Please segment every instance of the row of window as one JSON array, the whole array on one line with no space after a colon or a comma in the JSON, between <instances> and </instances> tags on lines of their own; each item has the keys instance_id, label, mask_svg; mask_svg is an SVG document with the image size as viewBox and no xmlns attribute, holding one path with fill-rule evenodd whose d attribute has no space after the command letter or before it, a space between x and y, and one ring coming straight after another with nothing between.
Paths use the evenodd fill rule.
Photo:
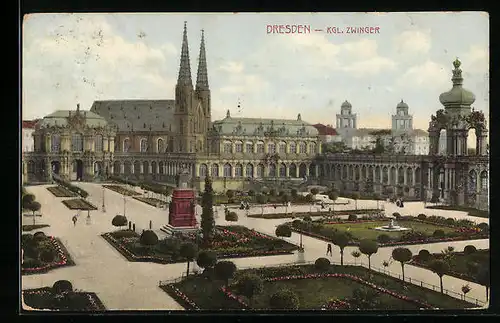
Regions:
<instances>
[{"instance_id":1,"label":"row of window","mask_svg":"<svg viewBox=\"0 0 500 323\"><path fill-rule=\"evenodd\" d=\"M82 134L73 134L71 140L71 150L75 152L82 152L84 148L84 139ZM61 140L60 135L55 134L51 136L51 140L50 151L53 152L59 152L61 149ZM103 151L103 135L94 135L94 150L99 152Z\"/></svg>"},{"instance_id":2,"label":"row of window","mask_svg":"<svg viewBox=\"0 0 500 323\"><path fill-rule=\"evenodd\" d=\"M173 147L173 139L171 139L169 144L167 146L167 144L164 139L160 138L158 138L156 142L156 152L161 153L167 152L168 147ZM140 141L139 149L140 147L140 152L146 152L150 151L150 146L148 141L146 138L142 138ZM131 142L129 138L127 138L123 140L122 149L123 152L129 152L130 148L132 147Z\"/></svg>"},{"instance_id":3,"label":"row of window","mask_svg":"<svg viewBox=\"0 0 500 323\"><path fill-rule=\"evenodd\" d=\"M234 167L234 177L266 177L265 171L266 167L262 164L257 165L255 168L253 164L245 164L245 176L243 173L243 164L238 164L233 167L231 164L225 164L223 167L223 171L222 176L227 177L233 177L233 169ZM273 177L277 176L282 177L287 177L287 166L283 164L278 166L274 164L267 165L267 176ZM298 177L303 177L307 175L307 165L301 164L298 168L294 163L288 167L288 176L295 178ZM210 168L210 176L217 177L219 176L219 164L213 164ZM199 166L199 173L198 175L202 177L207 176L208 172L208 167L205 163ZM316 167L313 163L309 168L309 172L310 176L317 177ZM255 175L254 172L254 167L255 169Z\"/></svg>"},{"instance_id":4,"label":"row of window","mask_svg":"<svg viewBox=\"0 0 500 323\"><path fill-rule=\"evenodd\" d=\"M297 153L297 147L298 149L298 153L304 154L308 153L313 154L317 152L316 150L317 148L316 143L311 143L310 142L308 146L305 142L300 142L298 145L294 142L290 142L288 145L284 142L282 142L277 145L274 143L267 143L267 153L271 154L278 153L283 154L287 153L287 145L288 147L288 153L294 154ZM233 148L233 143L229 142L225 142L223 145L223 152L226 153L265 153L265 143L260 141L256 144L249 142L245 143L245 145L241 142L234 143L234 151Z\"/></svg>"}]
</instances>

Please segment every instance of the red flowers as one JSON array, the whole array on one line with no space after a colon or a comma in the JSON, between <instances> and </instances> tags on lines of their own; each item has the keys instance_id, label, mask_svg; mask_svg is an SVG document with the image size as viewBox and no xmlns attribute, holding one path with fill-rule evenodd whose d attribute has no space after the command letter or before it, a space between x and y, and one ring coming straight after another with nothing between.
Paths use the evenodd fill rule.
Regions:
<instances>
[{"instance_id":1,"label":"red flowers","mask_svg":"<svg viewBox=\"0 0 500 323\"><path fill-rule=\"evenodd\" d=\"M196 303L195 303L191 300L183 293L177 288L171 284L170 284L168 285L167 285L177 297L187 304L193 309L198 310L200 310Z\"/></svg>"}]
</instances>

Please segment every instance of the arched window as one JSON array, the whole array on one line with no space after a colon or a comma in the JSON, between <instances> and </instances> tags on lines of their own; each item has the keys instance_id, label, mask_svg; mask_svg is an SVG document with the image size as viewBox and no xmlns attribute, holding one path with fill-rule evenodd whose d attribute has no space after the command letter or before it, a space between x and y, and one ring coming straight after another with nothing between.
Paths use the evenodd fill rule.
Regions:
<instances>
[{"instance_id":1,"label":"arched window","mask_svg":"<svg viewBox=\"0 0 500 323\"><path fill-rule=\"evenodd\" d=\"M242 177L243 175L243 168L241 164L236 164L235 169L235 177Z\"/></svg>"},{"instance_id":2,"label":"arched window","mask_svg":"<svg viewBox=\"0 0 500 323\"><path fill-rule=\"evenodd\" d=\"M381 181L381 177L380 168L381 167L377 166L375 168L375 178L374 180L376 183L380 183Z\"/></svg>"},{"instance_id":3,"label":"arched window","mask_svg":"<svg viewBox=\"0 0 500 323\"><path fill-rule=\"evenodd\" d=\"M157 142L157 151L158 153L162 153L165 152L164 141L162 138L159 138Z\"/></svg>"},{"instance_id":4,"label":"arched window","mask_svg":"<svg viewBox=\"0 0 500 323\"><path fill-rule=\"evenodd\" d=\"M123 152L128 152L130 148L130 140L127 138L123 140Z\"/></svg>"},{"instance_id":5,"label":"arched window","mask_svg":"<svg viewBox=\"0 0 500 323\"><path fill-rule=\"evenodd\" d=\"M72 151L77 152L82 152L83 150L83 135L78 133L76 133L72 135Z\"/></svg>"},{"instance_id":6,"label":"arched window","mask_svg":"<svg viewBox=\"0 0 500 323\"><path fill-rule=\"evenodd\" d=\"M390 170L390 181L392 185L396 184L396 167L391 167Z\"/></svg>"},{"instance_id":7,"label":"arched window","mask_svg":"<svg viewBox=\"0 0 500 323\"><path fill-rule=\"evenodd\" d=\"M316 143L310 143L309 147L309 151L311 154L315 154L316 152Z\"/></svg>"},{"instance_id":8,"label":"arched window","mask_svg":"<svg viewBox=\"0 0 500 323\"><path fill-rule=\"evenodd\" d=\"M148 150L148 146L147 139L144 138L140 140L140 152L147 152Z\"/></svg>"},{"instance_id":9,"label":"arched window","mask_svg":"<svg viewBox=\"0 0 500 323\"><path fill-rule=\"evenodd\" d=\"M261 178L264 177L264 165L262 164L258 164L257 167L257 177Z\"/></svg>"},{"instance_id":10,"label":"arched window","mask_svg":"<svg viewBox=\"0 0 500 323\"><path fill-rule=\"evenodd\" d=\"M418 183L416 184L420 183L421 179L421 170L418 166L415 170L415 183Z\"/></svg>"},{"instance_id":11,"label":"arched window","mask_svg":"<svg viewBox=\"0 0 500 323\"><path fill-rule=\"evenodd\" d=\"M245 150L246 148L246 153L254 153L254 146L252 142L247 142L246 145Z\"/></svg>"},{"instance_id":12,"label":"arched window","mask_svg":"<svg viewBox=\"0 0 500 323\"><path fill-rule=\"evenodd\" d=\"M404 171L403 167L400 167L398 170L398 184L404 184Z\"/></svg>"},{"instance_id":13,"label":"arched window","mask_svg":"<svg viewBox=\"0 0 500 323\"><path fill-rule=\"evenodd\" d=\"M217 164L213 164L211 167L211 176L214 177L219 177L219 165Z\"/></svg>"},{"instance_id":14,"label":"arched window","mask_svg":"<svg viewBox=\"0 0 500 323\"><path fill-rule=\"evenodd\" d=\"M302 162L299 166L299 176L300 178L304 178L306 176L307 172L307 166L303 163Z\"/></svg>"},{"instance_id":15,"label":"arched window","mask_svg":"<svg viewBox=\"0 0 500 323\"><path fill-rule=\"evenodd\" d=\"M275 177L276 175L276 165L274 164L269 164L269 175L267 176L271 177Z\"/></svg>"},{"instance_id":16,"label":"arched window","mask_svg":"<svg viewBox=\"0 0 500 323\"><path fill-rule=\"evenodd\" d=\"M279 153L281 154L285 154L286 152L286 143L284 142L280 142L279 147Z\"/></svg>"},{"instance_id":17,"label":"arched window","mask_svg":"<svg viewBox=\"0 0 500 323\"><path fill-rule=\"evenodd\" d=\"M103 136L99 134L94 137L94 150L97 152L102 152L103 150Z\"/></svg>"},{"instance_id":18,"label":"arched window","mask_svg":"<svg viewBox=\"0 0 500 323\"><path fill-rule=\"evenodd\" d=\"M268 143L268 153L271 154L277 153L276 152L276 146L275 144L271 142L272 143Z\"/></svg>"},{"instance_id":19,"label":"arched window","mask_svg":"<svg viewBox=\"0 0 500 323\"><path fill-rule=\"evenodd\" d=\"M225 142L224 144L224 148L223 152L226 153L232 153L232 143L230 142Z\"/></svg>"},{"instance_id":20,"label":"arched window","mask_svg":"<svg viewBox=\"0 0 500 323\"><path fill-rule=\"evenodd\" d=\"M299 153L303 154L307 153L306 144L304 142L300 142L299 145Z\"/></svg>"},{"instance_id":21,"label":"arched window","mask_svg":"<svg viewBox=\"0 0 500 323\"><path fill-rule=\"evenodd\" d=\"M408 167L406 171L407 173L407 185L413 185L413 169L409 167Z\"/></svg>"},{"instance_id":22,"label":"arched window","mask_svg":"<svg viewBox=\"0 0 500 323\"><path fill-rule=\"evenodd\" d=\"M488 173L486 171L482 171L484 172L481 172L481 189L486 190L488 189Z\"/></svg>"},{"instance_id":23,"label":"arched window","mask_svg":"<svg viewBox=\"0 0 500 323\"><path fill-rule=\"evenodd\" d=\"M297 176L297 168L296 164L292 163L291 165L290 163L289 170L289 176L293 178L296 178Z\"/></svg>"},{"instance_id":24,"label":"arched window","mask_svg":"<svg viewBox=\"0 0 500 323\"><path fill-rule=\"evenodd\" d=\"M257 147L256 147L257 149L256 153L264 153L264 142L260 141L258 142L257 143Z\"/></svg>"},{"instance_id":25,"label":"arched window","mask_svg":"<svg viewBox=\"0 0 500 323\"><path fill-rule=\"evenodd\" d=\"M253 175L253 165L251 164L247 164L246 167L246 175L247 177L251 177L252 179Z\"/></svg>"},{"instance_id":26,"label":"arched window","mask_svg":"<svg viewBox=\"0 0 500 323\"><path fill-rule=\"evenodd\" d=\"M360 180L360 172L359 165L356 165L355 168L355 178L357 181Z\"/></svg>"},{"instance_id":27,"label":"arched window","mask_svg":"<svg viewBox=\"0 0 500 323\"><path fill-rule=\"evenodd\" d=\"M297 149L296 144L295 142L290 142L289 145L289 153L294 154L296 154L297 153Z\"/></svg>"},{"instance_id":28,"label":"arched window","mask_svg":"<svg viewBox=\"0 0 500 323\"><path fill-rule=\"evenodd\" d=\"M286 165L282 163L281 165L280 163L279 173L279 177L286 177Z\"/></svg>"},{"instance_id":29,"label":"arched window","mask_svg":"<svg viewBox=\"0 0 500 323\"><path fill-rule=\"evenodd\" d=\"M389 169L386 167L384 167L383 170L383 184L388 184L389 180Z\"/></svg>"},{"instance_id":30,"label":"arched window","mask_svg":"<svg viewBox=\"0 0 500 323\"><path fill-rule=\"evenodd\" d=\"M207 174L207 165L205 164L201 164L199 167L199 176L201 177L205 177Z\"/></svg>"},{"instance_id":31,"label":"arched window","mask_svg":"<svg viewBox=\"0 0 500 323\"><path fill-rule=\"evenodd\" d=\"M347 165L344 165L342 169L342 179L347 179L348 177L348 169Z\"/></svg>"},{"instance_id":32,"label":"arched window","mask_svg":"<svg viewBox=\"0 0 500 323\"><path fill-rule=\"evenodd\" d=\"M60 135L58 134L53 134L51 137L51 152L60 152Z\"/></svg>"},{"instance_id":33,"label":"arched window","mask_svg":"<svg viewBox=\"0 0 500 323\"><path fill-rule=\"evenodd\" d=\"M226 177L232 177L232 166L229 164L225 164L223 168L223 176Z\"/></svg>"},{"instance_id":34,"label":"arched window","mask_svg":"<svg viewBox=\"0 0 500 323\"><path fill-rule=\"evenodd\" d=\"M239 141L238 140L235 144L235 152L238 153L242 153L243 151L243 143Z\"/></svg>"}]
</instances>

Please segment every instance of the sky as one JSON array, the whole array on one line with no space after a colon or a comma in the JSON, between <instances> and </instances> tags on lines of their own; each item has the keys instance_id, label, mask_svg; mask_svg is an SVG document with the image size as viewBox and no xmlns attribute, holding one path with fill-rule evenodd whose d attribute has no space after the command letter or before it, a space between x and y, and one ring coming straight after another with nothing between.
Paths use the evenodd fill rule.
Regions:
<instances>
[{"instance_id":1,"label":"sky","mask_svg":"<svg viewBox=\"0 0 500 323\"><path fill-rule=\"evenodd\" d=\"M461 60L465 87L476 95L475 108L489 114L489 15L481 12L427 13L397 13L205 14L32 14L24 17L22 33L22 119L40 118L57 110L73 110L79 102L82 109L90 109L94 100L159 99L173 99L178 73L184 20L187 24L192 77L195 83L201 33L204 28L209 81L212 100L212 121L224 118L228 109L233 116L296 119L298 114L309 123L334 124L342 102L349 100L358 116L358 127L389 128L398 103L402 100L408 104L414 117L414 128L427 129L431 114L442 107L438 95L451 89L452 63L457 57ZM311 34L269 34L267 25L288 25L310 25ZM377 34L347 34L350 26L379 28ZM327 27L337 27L343 34L327 33Z\"/></svg>"}]
</instances>

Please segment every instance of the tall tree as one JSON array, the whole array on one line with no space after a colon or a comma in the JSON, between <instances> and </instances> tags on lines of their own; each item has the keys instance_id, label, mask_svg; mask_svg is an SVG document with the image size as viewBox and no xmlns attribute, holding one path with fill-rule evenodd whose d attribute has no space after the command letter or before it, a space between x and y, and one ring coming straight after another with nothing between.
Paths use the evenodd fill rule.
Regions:
<instances>
[{"instance_id":1,"label":"tall tree","mask_svg":"<svg viewBox=\"0 0 500 323\"><path fill-rule=\"evenodd\" d=\"M439 276L440 282L440 288L442 294L443 292L443 282L442 277L448 272L449 268L449 266L447 262L440 260L434 260L430 263L429 264L429 268L435 273Z\"/></svg>"},{"instance_id":2,"label":"tall tree","mask_svg":"<svg viewBox=\"0 0 500 323\"><path fill-rule=\"evenodd\" d=\"M366 239L361 241L360 242L359 247L359 251L363 254L364 254L368 257L368 261L369 269L371 269L371 256L376 253L377 253L378 249L378 242Z\"/></svg>"},{"instance_id":3,"label":"tall tree","mask_svg":"<svg viewBox=\"0 0 500 323\"><path fill-rule=\"evenodd\" d=\"M402 271L402 278L403 282L405 280L404 269L404 264L408 262L412 259L412 253L408 248L404 248L400 247L395 249L392 252L392 258L397 261L401 263Z\"/></svg>"},{"instance_id":4,"label":"tall tree","mask_svg":"<svg viewBox=\"0 0 500 323\"><path fill-rule=\"evenodd\" d=\"M212 182L209 176L205 176L205 187L202 199L201 227L203 234L203 242L206 246L210 246L212 242L214 234L215 228L215 224L213 206L214 192L212 186Z\"/></svg>"},{"instance_id":5,"label":"tall tree","mask_svg":"<svg viewBox=\"0 0 500 323\"><path fill-rule=\"evenodd\" d=\"M341 260L341 264L343 267L344 250L345 248L348 244L350 240L348 236L346 234L342 233L334 235L333 241L334 245L338 246L340 249Z\"/></svg>"}]
</instances>

